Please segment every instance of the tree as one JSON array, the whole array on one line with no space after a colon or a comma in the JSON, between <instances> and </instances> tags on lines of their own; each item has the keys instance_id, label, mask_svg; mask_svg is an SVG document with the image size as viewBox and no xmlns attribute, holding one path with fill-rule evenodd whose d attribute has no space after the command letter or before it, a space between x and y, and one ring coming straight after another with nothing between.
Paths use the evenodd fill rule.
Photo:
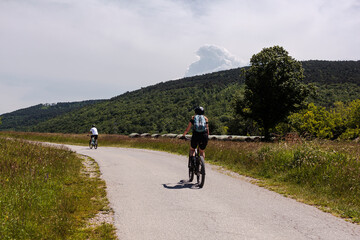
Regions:
<instances>
[{"instance_id":1,"label":"tree","mask_svg":"<svg viewBox=\"0 0 360 240\"><path fill-rule=\"evenodd\" d=\"M304 76L303 73L304 71L300 62L290 57L285 49L279 46L275 46L268 48L264 48L260 53L253 55L250 61L250 68L245 71L245 91L243 99L239 99L236 104L236 112L244 117L255 120L263 129L266 141L270 139L270 129L274 127L280 122L284 120L291 113L299 109L310 92L309 87L303 83Z\"/></svg>"}]
</instances>

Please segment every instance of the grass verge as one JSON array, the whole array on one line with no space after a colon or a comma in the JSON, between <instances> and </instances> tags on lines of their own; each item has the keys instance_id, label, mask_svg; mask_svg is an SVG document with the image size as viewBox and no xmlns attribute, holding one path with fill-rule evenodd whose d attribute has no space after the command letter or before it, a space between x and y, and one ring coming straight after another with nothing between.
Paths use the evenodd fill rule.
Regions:
<instances>
[{"instance_id":1,"label":"grass verge","mask_svg":"<svg viewBox=\"0 0 360 240\"><path fill-rule=\"evenodd\" d=\"M98 226L88 226L86 222L107 206L105 183L100 179L99 174L94 177L90 177L83 164L84 160L71 151L27 142L21 140L0 138L0 233L1 239L116 239L114 227L110 224L105 224Z\"/></svg>"},{"instance_id":2,"label":"grass verge","mask_svg":"<svg viewBox=\"0 0 360 240\"><path fill-rule=\"evenodd\" d=\"M278 192L302 202L316 206L321 209L342 217L354 223L360 223L360 149L358 143L346 142L317 141L294 144L283 143L257 143L210 141L206 153L207 161L246 176L258 179L257 184ZM125 136L113 135L101 135L99 139L99 146L112 146L141 148L158 150L181 154L187 154L189 143L176 139L155 139L145 138L131 139ZM7 136L31 139L42 141L54 141L61 142L61 138L67 140L62 143L69 143L86 145L89 138L84 135L74 135L27 133L0 133Z\"/></svg>"}]
</instances>

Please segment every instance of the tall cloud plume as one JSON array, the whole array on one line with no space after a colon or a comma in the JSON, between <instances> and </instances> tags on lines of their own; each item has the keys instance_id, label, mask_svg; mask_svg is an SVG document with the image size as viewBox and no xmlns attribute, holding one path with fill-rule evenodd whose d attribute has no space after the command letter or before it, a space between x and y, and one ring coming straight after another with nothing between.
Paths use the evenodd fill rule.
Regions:
<instances>
[{"instance_id":1,"label":"tall cloud plume","mask_svg":"<svg viewBox=\"0 0 360 240\"><path fill-rule=\"evenodd\" d=\"M199 60L191 64L188 68L184 76L187 77L224 70L235 68L242 66L242 62L238 58L233 55L227 50L225 48L213 45L204 45L195 53L199 56Z\"/></svg>"}]
</instances>

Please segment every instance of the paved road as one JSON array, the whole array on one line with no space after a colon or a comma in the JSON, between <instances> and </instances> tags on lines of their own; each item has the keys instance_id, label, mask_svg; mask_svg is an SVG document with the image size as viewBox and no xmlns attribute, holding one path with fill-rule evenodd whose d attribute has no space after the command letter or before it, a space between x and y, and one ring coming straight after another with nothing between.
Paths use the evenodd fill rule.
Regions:
<instances>
[{"instance_id":1,"label":"paved road","mask_svg":"<svg viewBox=\"0 0 360 240\"><path fill-rule=\"evenodd\" d=\"M100 147L96 150L91 150L85 147L69 146L74 151L94 158L98 162L103 178L107 184L108 196L111 206L115 212L115 223L119 239L124 240L130 239L143 240L154 239L158 240L189 239L201 239L212 240L227 239L322 239L331 240L360 239L360 226L352 224L310 206L302 204L260 187L253 185L241 177L230 176L221 172L208 164L206 169L207 173L204 189L199 189L194 185L185 181L187 177L187 157L160 152L145 150Z\"/></svg>"}]
</instances>

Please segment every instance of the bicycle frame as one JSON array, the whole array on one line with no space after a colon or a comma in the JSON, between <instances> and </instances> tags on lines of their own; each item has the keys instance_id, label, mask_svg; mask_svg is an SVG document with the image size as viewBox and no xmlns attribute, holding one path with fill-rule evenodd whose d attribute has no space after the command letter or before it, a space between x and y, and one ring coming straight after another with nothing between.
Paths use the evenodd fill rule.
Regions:
<instances>
[{"instance_id":1,"label":"bicycle frame","mask_svg":"<svg viewBox=\"0 0 360 240\"><path fill-rule=\"evenodd\" d=\"M89 146L91 150L93 148L93 146L96 150L98 146L97 141L95 138L96 137L91 137L90 141L89 142Z\"/></svg>"},{"instance_id":2,"label":"bicycle frame","mask_svg":"<svg viewBox=\"0 0 360 240\"><path fill-rule=\"evenodd\" d=\"M205 167L204 158L201 156L200 155L199 146L197 146L193 155L194 156L190 156L189 154L189 161L188 165L189 169L189 179L190 183L192 181L194 176L196 175L199 188L202 188L204 184L205 178Z\"/></svg>"}]
</instances>

